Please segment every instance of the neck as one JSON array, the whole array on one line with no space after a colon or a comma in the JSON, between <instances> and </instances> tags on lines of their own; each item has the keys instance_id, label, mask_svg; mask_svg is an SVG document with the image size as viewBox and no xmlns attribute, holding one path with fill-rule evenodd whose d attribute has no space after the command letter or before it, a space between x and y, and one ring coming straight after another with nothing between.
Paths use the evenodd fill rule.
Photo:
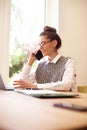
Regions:
<instances>
[{"instance_id":1,"label":"neck","mask_svg":"<svg viewBox=\"0 0 87 130\"><path fill-rule=\"evenodd\" d=\"M57 54L58 56L58 52L56 52L52 53L49 57L48 55L50 61L52 61Z\"/></svg>"}]
</instances>

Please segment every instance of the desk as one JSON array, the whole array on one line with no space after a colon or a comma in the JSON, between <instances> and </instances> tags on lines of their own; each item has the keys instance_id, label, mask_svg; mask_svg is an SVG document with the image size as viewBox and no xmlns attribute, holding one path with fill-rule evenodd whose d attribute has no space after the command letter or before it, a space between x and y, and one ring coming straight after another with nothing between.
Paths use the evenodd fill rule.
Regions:
<instances>
[{"instance_id":1,"label":"desk","mask_svg":"<svg viewBox=\"0 0 87 130\"><path fill-rule=\"evenodd\" d=\"M9 91L1 91L0 89L0 130L82 130L79 128L86 129L87 129L87 112L79 112L53 107L53 104L56 103L64 101L68 101L72 103L82 104L83 105L87 105L87 94L80 94L80 97L74 98L62 98L48 99L44 99L36 98L20 94L15 92Z\"/></svg>"}]
</instances>

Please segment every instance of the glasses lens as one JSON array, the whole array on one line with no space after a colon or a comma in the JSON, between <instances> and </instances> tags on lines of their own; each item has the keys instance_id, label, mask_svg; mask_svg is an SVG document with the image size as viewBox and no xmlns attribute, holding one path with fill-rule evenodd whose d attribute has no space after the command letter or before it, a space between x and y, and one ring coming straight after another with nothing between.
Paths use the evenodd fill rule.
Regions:
<instances>
[{"instance_id":1,"label":"glasses lens","mask_svg":"<svg viewBox=\"0 0 87 130\"><path fill-rule=\"evenodd\" d=\"M47 43L52 41L46 41L48 42L45 41L41 41L43 42L39 43L40 46L43 46Z\"/></svg>"}]
</instances>

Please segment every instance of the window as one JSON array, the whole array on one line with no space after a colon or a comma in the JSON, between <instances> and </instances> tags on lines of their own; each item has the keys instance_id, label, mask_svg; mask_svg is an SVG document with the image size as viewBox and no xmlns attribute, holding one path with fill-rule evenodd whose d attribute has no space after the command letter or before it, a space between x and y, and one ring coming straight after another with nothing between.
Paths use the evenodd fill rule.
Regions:
<instances>
[{"instance_id":1,"label":"window","mask_svg":"<svg viewBox=\"0 0 87 130\"><path fill-rule=\"evenodd\" d=\"M24 57L23 50L22 52L21 47L25 47L26 48L28 42L29 48L27 49L33 48L34 43L36 43L38 38L37 38L39 33L41 32L44 25L44 24L47 25L56 27L56 29L60 29L58 27L58 21L59 15L58 10L59 4L59 0L0 0L0 74L1 74L3 79L4 79L5 84L8 84L9 66L12 68L11 60L15 62L19 62L19 60L14 57L13 58L13 59L11 58L13 54L17 53L16 54L15 56L19 56L20 59L21 57L21 52ZM23 11L27 11L25 17L24 17L23 13L24 15ZM32 29L29 22L33 23L32 24L34 31ZM28 23L28 26L23 25L23 23ZM28 20L25 22L22 20L24 19ZM24 6L25 4L26 8L24 10ZM17 52L16 49L16 48L19 48ZM27 51L25 48L25 52L27 52ZM9 43L9 39L10 37L10 42ZM9 61L9 56L10 58L10 62ZM23 29L24 27L24 31L23 33ZM37 15L34 14L39 14ZM18 34L23 34L21 35ZM22 2L22 6L21 4ZM32 20L34 19L34 21ZM28 11L29 10L31 11ZM29 17L30 16L32 17ZM28 32L29 31L31 32ZM10 33L10 36L9 35Z\"/></svg>"},{"instance_id":2,"label":"window","mask_svg":"<svg viewBox=\"0 0 87 130\"><path fill-rule=\"evenodd\" d=\"M45 16L45 0L12 0L11 3L11 23L10 40L10 50L9 55L10 53L9 70L9 76L12 77L17 71L17 73L21 71L22 68L26 58L25 58L31 50L32 49L36 46L39 34L44 26Z\"/></svg>"}]
</instances>

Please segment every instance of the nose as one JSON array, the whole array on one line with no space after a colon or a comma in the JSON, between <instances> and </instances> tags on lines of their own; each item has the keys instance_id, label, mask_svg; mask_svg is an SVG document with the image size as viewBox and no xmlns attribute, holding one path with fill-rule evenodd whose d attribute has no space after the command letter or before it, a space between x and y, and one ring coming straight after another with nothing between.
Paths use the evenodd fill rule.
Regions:
<instances>
[{"instance_id":1,"label":"nose","mask_svg":"<svg viewBox=\"0 0 87 130\"><path fill-rule=\"evenodd\" d=\"M39 44L40 48L43 48L43 45L41 44Z\"/></svg>"},{"instance_id":2,"label":"nose","mask_svg":"<svg viewBox=\"0 0 87 130\"><path fill-rule=\"evenodd\" d=\"M41 52L43 50L43 46L40 46L39 50L40 48Z\"/></svg>"},{"instance_id":3,"label":"nose","mask_svg":"<svg viewBox=\"0 0 87 130\"><path fill-rule=\"evenodd\" d=\"M40 49L44 48L42 47L44 46L40 46Z\"/></svg>"}]
</instances>

